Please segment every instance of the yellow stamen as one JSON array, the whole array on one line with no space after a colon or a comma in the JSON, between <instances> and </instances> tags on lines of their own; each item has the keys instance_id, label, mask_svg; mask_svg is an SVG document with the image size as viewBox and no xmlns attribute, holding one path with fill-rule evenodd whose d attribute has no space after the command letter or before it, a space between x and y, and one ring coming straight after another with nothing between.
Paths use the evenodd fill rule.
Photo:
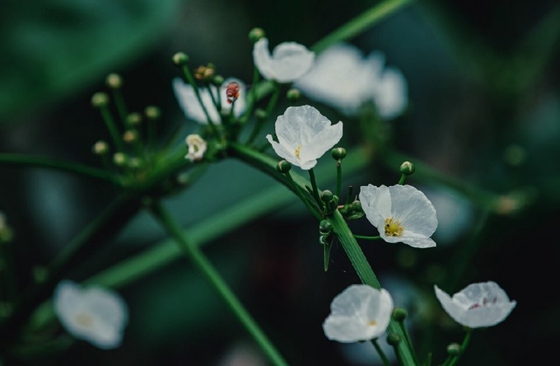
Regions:
<instances>
[{"instance_id":1,"label":"yellow stamen","mask_svg":"<svg viewBox=\"0 0 560 366\"><path fill-rule=\"evenodd\" d=\"M86 313L80 313L75 317L75 321L80 325L86 327L91 327L94 321L93 317L90 314Z\"/></svg>"},{"instance_id":2,"label":"yellow stamen","mask_svg":"<svg viewBox=\"0 0 560 366\"><path fill-rule=\"evenodd\" d=\"M373 326L377 325L377 322L375 320L371 320L366 324L369 326Z\"/></svg>"},{"instance_id":3,"label":"yellow stamen","mask_svg":"<svg viewBox=\"0 0 560 366\"><path fill-rule=\"evenodd\" d=\"M401 236L404 230L399 221L394 219L391 217L385 220L385 234L388 236Z\"/></svg>"},{"instance_id":4,"label":"yellow stamen","mask_svg":"<svg viewBox=\"0 0 560 366\"><path fill-rule=\"evenodd\" d=\"M295 156L299 159L300 157L300 153L302 145L301 147L301 145L299 146L295 149Z\"/></svg>"}]
</instances>

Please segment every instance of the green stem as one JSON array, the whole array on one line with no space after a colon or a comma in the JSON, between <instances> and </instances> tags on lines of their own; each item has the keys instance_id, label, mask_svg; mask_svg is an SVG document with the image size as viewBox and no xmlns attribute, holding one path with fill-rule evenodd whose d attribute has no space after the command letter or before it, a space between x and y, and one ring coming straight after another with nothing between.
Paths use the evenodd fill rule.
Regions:
<instances>
[{"instance_id":1,"label":"green stem","mask_svg":"<svg viewBox=\"0 0 560 366\"><path fill-rule=\"evenodd\" d=\"M398 185L403 185L405 183L406 179L407 176L404 174L402 174L398 182Z\"/></svg>"},{"instance_id":2,"label":"green stem","mask_svg":"<svg viewBox=\"0 0 560 366\"><path fill-rule=\"evenodd\" d=\"M458 355L454 356L449 363L449 366L454 366L459 360L465 351L470 341L472 334L473 330L471 329L467 329L464 340L463 341Z\"/></svg>"},{"instance_id":3,"label":"green stem","mask_svg":"<svg viewBox=\"0 0 560 366\"><path fill-rule=\"evenodd\" d=\"M337 163L337 173L336 190L335 192L336 196L340 198L340 194L342 181L342 164L341 160L338 160Z\"/></svg>"},{"instance_id":4,"label":"green stem","mask_svg":"<svg viewBox=\"0 0 560 366\"><path fill-rule=\"evenodd\" d=\"M293 188L293 189L296 194L305 205L308 210L318 219L316 220L322 220L321 216L317 210L313 207L312 207L310 203L307 199L302 193L301 189L300 188L294 181L289 171L285 173L285 174Z\"/></svg>"},{"instance_id":5,"label":"green stem","mask_svg":"<svg viewBox=\"0 0 560 366\"><path fill-rule=\"evenodd\" d=\"M266 113L266 118L257 118L255 124L255 125L247 142L247 144L252 144L262 129L265 122L271 114L277 103L280 93L281 89L281 85L277 83L274 83L274 91L271 97L267 106Z\"/></svg>"},{"instance_id":6,"label":"green stem","mask_svg":"<svg viewBox=\"0 0 560 366\"><path fill-rule=\"evenodd\" d=\"M255 104L257 100L257 88L256 86L259 80L260 75L258 70L255 66L253 69L253 78L251 90L248 96L247 97L247 107L245 112L241 119L241 123L244 124L248 121L253 110Z\"/></svg>"},{"instance_id":7,"label":"green stem","mask_svg":"<svg viewBox=\"0 0 560 366\"><path fill-rule=\"evenodd\" d=\"M366 11L337 29L317 42L311 49L315 52L322 52L330 46L335 43L349 39L356 36L380 21L386 19L390 14L415 1L413 0L387 0L373 6L370 10Z\"/></svg>"},{"instance_id":8,"label":"green stem","mask_svg":"<svg viewBox=\"0 0 560 366\"><path fill-rule=\"evenodd\" d=\"M123 152L125 151L125 146L122 140L122 137L118 129L111 113L107 106L100 107L100 112L107 128L116 147L118 151Z\"/></svg>"},{"instance_id":9,"label":"green stem","mask_svg":"<svg viewBox=\"0 0 560 366\"><path fill-rule=\"evenodd\" d=\"M369 236L359 235L353 234L354 238L358 239L369 240L378 240L382 238L379 236Z\"/></svg>"},{"instance_id":10,"label":"green stem","mask_svg":"<svg viewBox=\"0 0 560 366\"><path fill-rule=\"evenodd\" d=\"M414 349L409 333L404 323L404 320L399 320L401 321L397 321L399 325L403 335L404 335L404 339L407 343L408 344L408 348L412 350ZM412 353L415 363L418 364L418 361L415 353Z\"/></svg>"},{"instance_id":11,"label":"green stem","mask_svg":"<svg viewBox=\"0 0 560 366\"><path fill-rule=\"evenodd\" d=\"M119 89L113 89L112 92L116 107L120 118L122 122L126 127L127 123L127 119L128 113L127 109L126 104L124 101L123 95L121 90Z\"/></svg>"},{"instance_id":12,"label":"green stem","mask_svg":"<svg viewBox=\"0 0 560 366\"><path fill-rule=\"evenodd\" d=\"M381 359L384 365L385 366L391 366L391 364L389 360L383 351L378 342L377 338L371 340L372 343Z\"/></svg>"},{"instance_id":13,"label":"green stem","mask_svg":"<svg viewBox=\"0 0 560 366\"><path fill-rule=\"evenodd\" d=\"M312 188L313 196L317 203L319 208L323 208L323 203L320 198L317 184L315 174L313 170L313 168L312 168L308 170L308 171Z\"/></svg>"},{"instance_id":14,"label":"green stem","mask_svg":"<svg viewBox=\"0 0 560 366\"><path fill-rule=\"evenodd\" d=\"M122 185L118 177L107 171L99 169L76 163L68 162L39 156L9 153L0 153L0 164L17 165L44 168L48 168L85 176L96 179L106 181L118 186Z\"/></svg>"},{"instance_id":15,"label":"green stem","mask_svg":"<svg viewBox=\"0 0 560 366\"><path fill-rule=\"evenodd\" d=\"M223 279L196 245L185 238L181 228L165 210L160 204L155 204L152 208L152 214L175 240L185 254L191 259L193 263L202 273L218 293L261 348L273 365L289 365L282 357L238 299Z\"/></svg>"}]
</instances>

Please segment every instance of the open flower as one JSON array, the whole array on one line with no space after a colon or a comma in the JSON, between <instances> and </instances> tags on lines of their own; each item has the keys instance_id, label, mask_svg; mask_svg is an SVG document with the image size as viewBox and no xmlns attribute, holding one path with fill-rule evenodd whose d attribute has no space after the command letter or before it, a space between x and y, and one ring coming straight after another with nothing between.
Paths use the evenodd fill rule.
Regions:
<instances>
[{"instance_id":1,"label":"open flower","mask_svg":"<svg viewBox=\"0 0 560 366\"><path fill-rule=\"evenodd\" d=\"M318 56L309 72L296 81L294 85L310 98L330 105L348 115L354 115L358 113L362 104L366 102L374 102L381 117L391 119L402 113L407 104L407 83L401 72L392 68L384 68L384 56L379 52L373 52L368 56L364 58L360 50L352 45L344 43L340 43L330 47Z\"/></svg>"},{"instance_id":2,"label":"open flower","mask_svg":"<svg viewBox=\"0 0 560 366\"><path fill-rule=\"evenodd\" d=\"M219 93L223 115L231 112L231 103L226 92L229 84L235 82L238 86L238 92L236 101L234 105L234 113L235 117L239 117L246 110L245 91L245 84L240 80L233 78L227 78L219 89L212 85L208 88L199 88L200 97L211 119L214 124L220 124L220 116L216 107L213 102L210 92L217 101ZM208 120L197 98L194 90L191 85L186 83L180 78L173 79L173 89L180 106L186 117L204 125L208 124Z\"/></svg>"},{"instance_id":3,"label":"open flower","mask_svg":"<svg viewBox=\"0 0 560 366\"><path fill-rule=\"evenodd\" d=\"M275 124L275 130L278 141L277 143L269 133L266 137L277 154L292 164L306 170L313 168L316 164L318 159L328 150L332 148L342 138L342 122L332 125L328 119L319 113L319 111L311 106L306 105L297 107L288 107L283 115L278 117Z\"/></svg>"},{"instance_id":4,"label":"open flower","mask_svg":"<svg viewBox=\"0 0 560 366\"><path fill-rule=\"evenodd\" d=\"M376 338L383 334L388 326L393 309L393 301L389 293L383 289L379 290L375 289L368 285L351 285L341 293L335 297L331 305L331 312L324 322L323 327L326 337L331 340L346 343L369 340Z\"/></svg>"},{"instance_id":5,"label":"open flower","mask_svg":"<svg viewBox=\"0 0 560 366\"><path fill-rule=\"evenodd\" d=\"M73 336L86 341L102 349L109 349L118 347L121 343L124 329L128 321L128 310L125 302L117 293L103 288L93 287L82 289L79 284L64 279L57 286L54 293L54 309L63 327Z\"/></svg>"},{"instance_id":6,"label":"open flower","mask_svg":"<svg viewBox=\"0 0 560 366\"><path fill-rule=\"evenodd\" d=\"M489 327L497 324L503 321L510 313L516 305L516 301L510 301L509 297L502 288L494 282L490 281L489 282L477 283L471 284L451 297L435 285L434 286L436 296L444 309L454 320L460 324L470 328Z\"/></svg>"},{"instance_id":7,"label":"open flower","mask_svg":"<svg viewBox=\"0 0 560 366\"><path fill-rule=\"evenodd\" d=\"M262 38L254 44L253 53L253 57L255 65L263 76L269 80L275 80L281 83L289 83L299 78L310 70L315 57L314 53L310 51L303 45L293 42L285 42L278 45L273 51L272 57L268 48L268 39Z\"/></svg>"},{"instance_id":8,"label":"open flower","mask_svg":"<svg viewBox=\"0 0 560 366\"><path fill-rule=\"evenodd\" d=\"M197 161L202 159L207 149L207 143L200 135L196 134L191 134L186 137L186 142L188 149L188 154L184 157L192 162Z\"/></svg>"},{"instance_id":9,"label":"open flower","mask_svg":"<svg viewBox=\"0 0 560 366\"><path fill-rule=\"evenodd\" d=\"M361 187L359 198L366 217L378 230L381 237L387 242L393 243L400 242L407 244L413 247L422 248L435 247L436 243L429 237L435 232L438 223L435 208L423 193L411 186L407 185L383 186L378 187L371 185Z\"/></svg>"}]
</instances>

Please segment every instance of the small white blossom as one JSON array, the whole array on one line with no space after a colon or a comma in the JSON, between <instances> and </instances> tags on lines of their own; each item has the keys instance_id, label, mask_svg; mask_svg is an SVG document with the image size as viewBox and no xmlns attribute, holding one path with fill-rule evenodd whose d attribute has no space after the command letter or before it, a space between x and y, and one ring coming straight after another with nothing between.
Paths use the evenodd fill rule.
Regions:
<instances>
[{"instance_id":1,"label":"small white blossom","mask_svg":"<svg viewBox=\"0 0 560 366\"><path fill-rule=\"evenodd\" d=\"M277 154L292 164L300 167L301 169L308 170L312 168L316 165L317 161L325 152L333 147L342 138L342 121L332 126L329 119L320 114L318 110L310 106L288 107L283 115L278 117L275 124L275 130L278 141L277 143L269 133L266 137Z\"/></svg>"},{"instance_id":2,"label":"small white blossom","mask_svg":"<svg viewBox=\"0 0 560 366\"><path fill-rule=\"evenodd\" d=\"M407 105L407 85L406 80L400 71L392 68L384 68L385 58L380 52L373 52L368 56L364 58L360 50L352 45L344 43L340 43L330 47L318 56L310 72L296 81L294 86L313 99L330 105L348 115L354 115L358 113L362 104L366 102L372 102L376 105L379 115L386 119L391 119L401 114Z\"/></svg>"},{"instance_id":3,"label":"small white blossom","mask_svg":"<svg viewBox=\"0 0 560 366\"><path fill-rule=\"evenodd\" d=\"M371 185L361 187L359 198L366 217L378 230L381 237L387 242L393 243L400 242L407 244L413 247L422 248L433 247L437 245L430 237L436 230L438 223L435 209L432 204L423 193L411 186L407 185L383 186L378 187Z\"/></svg>"},{"instance_id":4,"label":"small white blossom","mask_svg":"<svg viewBox=\"0 0 560 366\"><path fill-rule=\"evenodd\" d=\"M57 286L54 293L54 309L63 327L74 337L85 340L101 349L109 349L118 347L121 343L124 329L128 321L128 308L122 298L114 291L96 287L82 289L80 285L71 281L63 280Z\"/></svg>"},{"instance_id":5,"label":"small white blossom","mask_svg":"<svg viewBox=\"0 0 560 366\"><path fill-rule=\"evenodd\" d=\"M253 53L254 64L263 76L268 80L275 80L281 83L289 83L299 78L308 72L313 65L315 54L304 46L294 42L284 42L275 47L271 56L268 47L268 39L262 38L254 44Z\"/></svg>"},{"instance_id":6,"label":"small white blossom","mask_svg":"<svg viewBox=\"0 0 560 366\"><path fill-rule=\"evenodd\" d=\"M322 325L325 334L328 339L346 343L369 340L376 338L383 334L388 326L393 309L393 301L389 293L385 289L378 290L366 285L352 285L334 298L331 304L331 312Z\"/></svg>"},{"instance_id":7,"label":"small white blossom","mask_svg":"<svg viewBox=\"0 0 560 366\"><path fill-rule=\"evenodd\" d=\"M226 89L229 83L234 82L238 83L239 87L239 96L234 105L234 117L240 117L246 109L246 85L241 81L234 78L227 78L219 89L212 85L208 88L200 87L199 92L202 101L211 119L214 124L220 124L220 116L217 109L212 100L211 93L217 101L218 93L221 102L222 114L227 114L231 112L231 104L226 93ZM193 120L198 123L205 125L209 123L203 109L199 103L194 90L192 86L179 78L173 79L173 89L178 102L186 117Z\"/></svg>"},{"instance_id":8,"label":"small white blossom","mask_svg":"<svg viewBox=\"0 0 560 366\"><path fill-rule=\"evenodd\" d=\"M188 154L184 157L192 162L197 161L202 159L207 149L207 143L200 135L196 134L191 134L186 137L186 142L188 149Z\"/></svg>"},{"instance_id":9,"label":"small white blossom","mask_svg":"<svg viewBox=\"0 0 560 366\"><path fill-rule=\"evenodd\" d=\"M436 296L444 309L454 320L460 324L470 328L489 327L497 324L503 321L510 313L516 305L516 301L510 301L509 297L502 288L494 282L490 281L489 282L475 283L468 286L451 297L435 285L434 286Z\"/></svg>"}]
</instances>

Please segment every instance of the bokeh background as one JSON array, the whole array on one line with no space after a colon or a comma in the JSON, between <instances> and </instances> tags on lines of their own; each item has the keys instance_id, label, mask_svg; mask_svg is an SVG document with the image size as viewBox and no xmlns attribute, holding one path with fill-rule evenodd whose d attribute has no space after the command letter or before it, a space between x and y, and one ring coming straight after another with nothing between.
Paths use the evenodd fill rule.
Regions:
<instances>
[{"instance_id":1,"label":"bokeh background","mask_svg":"<svg viewBox=\"0 0 560 366\"><path fill-rule=\"evenodd\" d=\"M496 280L518 304L509 318L498 326L476 332L461 365L503 365L540 364L554 353L560 324L559 293L555 292L560 191L560 7L553 1L421 1L406 7L349 41L367 54L376 49L385 53L388 65L400 69L408 80L409 108L405 114L390 123L398 150L460 181L509 198L501 211L488 214L458 191L435 180L409 180L426 192L438 211L437 249L422 251L399 245L363 243L364 250L385 287L394 294L397 304L409 307L411 332L423 358L431 349L435 363L444 361L446 344L462 340L462 330L441 312L433 294L433 283L452 293L471 283ZM285 1L54 0L29 2L3 1L0 5L0 151L35 154L100 166L99 159L90 152L94 142L109 136L98 113L90 105L91 94L104 88L105 75L113 71L124 77L124 95L130 110L141 111L149 104L163 109L158 134L164 139L177 124L192 132L173 95L171 80L179 75L170 58L177 51L188 53L193 66L213 62L222 76L235 76L250 82L253 68L248 32L255 26L263 27L272 45L289 40L309 46L377 2ZM206 244L205 251L292 365L370 365L376 362L370 344L343 346L325 339L321 326L333 297L358 279L340 247L334 247L329 271L324 274L316 224L297 201L284 200L283 208L262 214ZM267 365L264 359L244 330L186 260L181 257L119 289L130 307L130 321L122 347L106 352L79 341L63 352L54 352L27 360L23 364L60 365ZM11 248L19 291L29 285L35 267L44 265L118 194L112 187L63 173L0 165L0 208L16 235ZM272 180L234 160L213 165L202 179L187 190L165 201L183 225L192 226L276 187ZM67 277L79 281L166 238L147 214L141 214L86 262L77 264ZM398 174L375 159L368 170L345 178L345 184L396 184ZM313 103L332 119L344 119L328 106ZM357 232L371 230L366 222L354 225Z\"/></svg>"}]
</instances>

